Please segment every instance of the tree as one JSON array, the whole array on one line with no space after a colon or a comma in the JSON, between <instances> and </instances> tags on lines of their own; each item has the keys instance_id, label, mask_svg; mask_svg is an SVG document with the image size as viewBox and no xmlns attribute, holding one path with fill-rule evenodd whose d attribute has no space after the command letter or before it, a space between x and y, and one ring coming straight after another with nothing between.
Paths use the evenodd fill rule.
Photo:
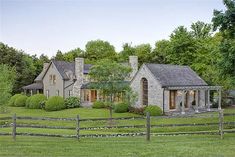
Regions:
<instances>
[{"instance_id":1,"label":"tree","mask_svg":"<svg viewBox=\"0 0 235 157\"><path fill-rule=\"evenodd\" d=\"M122 61L128 61L129 56L134 55L136 55L136 51L134 47L130 46L132 45L128 43L124 43L126 44L123 44L122 48L124 49L118 54L119 60L120 61L124 62Z\"/></svg>"},{"instance_id":2,"label":"tree","mask_svg":"<svg viewBox=\"0 0 235 157\"><path fill-rule=\"evenodd\" d=\"M55 57L54 58L55 60L64 61L65 60L63 54L60 50L58 50Z\"/></svg>"},{"instance_id":3,"label":"tree","mask_svg":"<svg viewBox=\"0 0 235 157\"><path fill-rule=\"evenodd\" d=\"M85 47L86 49L84 55L85 58L91 61L96 62L97 60L106 59L116 60L117 54L116 54L114 46L109 43L110 42L99 40L94 40L87 42L87 43Z\"/></svg>"},{"instance_id":4,"label":"tree","mask_svg":"<svg viewBox=\"0 0 235 157\"><path fill-rule=\"evenodd\" d=\"M136 55L138 56L138 60L140 65L142 65L144 63L148 63L150 59L151 55L152 49L150 45L151 44L139 44L141 45L137 45L135 48Z\"/></svg>"},{"instance_id":5,"label":"tree","mask_svg":"<svg viewBox=\"0 0 235 157\"><path fill-rule=\"evenodd\" d=\"M75 48L77 49L74 49L70 51L63 54L63 57L65 61L72 62L76 59L75 58L79 57L83 57L83 53L85 53L79 48Z\"/></svg>"},{"instance_id":6,"label":"tree","mask_svg":"<svg viewBox=\"0 0 235 157\"><path fill-rule=\"evenodd\" d=\"M207 24L203 22L199 21L195 22L197 23L192 23L191 27L192 31L193 38L194 37L200 39L206 38L210 37L212 33L211 31L212 29L211 24Z\"/></svg>"},{"instance_id":7,"label":"tree","mask_svg":"<svg viewBox=\"0 0 235 157\"><path fill-rule=\"evenodd\" d=\"M6 104L6 103L10 97L12 92L13 87L15 80L16 75L15 68L11 68L10 66L4 64L0 64L0 105L2 105Z\"/></svg>"},{"instance_id":8,"label":"tree","mask_svg":"<svg viewBox=\"0 0 235 157\"><path fill-rule=\"evenodd\" d=\"M125 80L129 75L129 74L131 71L130 67L125 66L117 63L111 60L109 60L105 59L107 60L102 60L92 67L89 73L90 78L94 80L95 80L95 82L91 84L90 88L96 89L101 91L106 95L109 97L110 107L110 118L112 118L112 108L114 101L115 95L128 89L129 88L129 84L125 82Z\"/></svg>"},{"instance_id":9,"label":"tree","mask_svg":"<svg viewBox=\"0 0 235 157\"><path fill-rule=\"evenodd\" d=\"M212 19L213 25L214 30L220 29L219 30L222 34L223 38L220 45L221 60L219 61L218 66L220 70L220 79L222 80L226 80L224 86L228 88L235 88L235 37L235 1L233 0L223 0L226 9L223 13L223 11L214 10L214 16Z\"/></svg>"},{"instance_id":10,"label":"tree","mask_svg":"<svg viewBox=\"0 0 235 157\"><path fill-rule=\"evenodd\" d=\"M26 54L22 51L17 50L12 47L9 47L9 46L2 43L0 43L0 63L3 64L9 65L11 67L15 67L17 75L15 83L13 87L13 93L18 93L22 91L21 87L29 84L33 82L34 78L37 76L36 69L34 65L34 61L32 56Z\"/></svg>"}]
</instances>

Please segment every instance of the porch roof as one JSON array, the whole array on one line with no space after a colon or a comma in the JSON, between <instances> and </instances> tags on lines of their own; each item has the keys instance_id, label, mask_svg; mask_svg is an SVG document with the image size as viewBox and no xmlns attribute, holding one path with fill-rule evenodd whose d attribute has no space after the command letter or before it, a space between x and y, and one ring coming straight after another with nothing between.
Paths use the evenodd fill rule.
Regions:
<instances>
[{"instance_id":1,"label":"porch roof","mask_svg":"<svg viewBox=\"0 0 235 157\"><path fill-rule=\"evenodd\" d=\"M165 86L162 88L169 90L219 90L223 87L221 86Z\"/></svg>"},{"instance_id":2,"label":"porch roof","mask_svg":"<svg viewBox=\"0 0 235 157\"><path fill-rule=\"evenodd\" d=\"M32 90L43 89L43 85L42 82L38 82L22 87L24 90Z\"/></svg>"}]
</instances>

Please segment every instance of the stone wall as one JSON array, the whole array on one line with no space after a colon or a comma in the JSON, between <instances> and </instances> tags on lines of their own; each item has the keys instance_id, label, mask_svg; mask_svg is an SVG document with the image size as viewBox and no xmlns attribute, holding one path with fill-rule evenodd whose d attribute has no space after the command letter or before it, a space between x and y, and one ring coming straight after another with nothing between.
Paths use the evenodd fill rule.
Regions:
<instances>
[{"instance_id":1,"label":"stone wall","mask_svg":"<svg viewBox=\"0 0 235 157\"><path fill-rule=\"evenodd\" d=\"M146 78L148 82L148 105L156 105L162 108L163 108L162 104L163 96L163 89L162 89L160 84L159 83L152 74L149 70L144 64L139 70L135 76L133 80L132 80L130 85L133 91L137 93L137 98L138 98L135 104L135 107L143 107L142 102L142 84L141 82L142 78Z\"/></svg>"}]
</instances>

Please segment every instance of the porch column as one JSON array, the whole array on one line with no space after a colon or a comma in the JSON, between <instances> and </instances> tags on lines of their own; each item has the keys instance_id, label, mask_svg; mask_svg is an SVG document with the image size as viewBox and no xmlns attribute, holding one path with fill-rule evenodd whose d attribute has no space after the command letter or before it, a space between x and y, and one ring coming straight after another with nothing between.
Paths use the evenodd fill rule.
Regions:
<instances>
[{"instance_id":1,"label":"porch column","mask_svg":"<svg viewBox=\"0 0 235 157\"><path fill-rule=\"evenodd\" d=\"M33 90L31 88L30 93L31 97L33 94Z\"/></svg>"},{"instance_id":2,"label":"porch column","mask_svg":"<svg viewBox=\"0 0 235 157\"><path fill-rule=\"evenodd\" d=\"M221 110L221 89L219 89L218 93L219 91L218 102L218 110Z\"/></svg>"},{"instance_id":3,"label":"porch column","mask_svg":"<svg viewBox=\"0 0 235 157\"><path fill-rule=\"evenodd\" d=\"M196 104L195 112L198 113L199 111L198 112L199 102L199 95L197 94L199 94L198 90L196 90L195 97L195 106Z\"/></svg>"},{"instance_id":4,"label":"porch column","mask_svg":"<svg viewBox=\"0 0 235 157\"><path fill-rule=\"evenodd\" d=\"M39 90L37 88L37 94L39 94Z\"/></svg>"},{"instance_id":5,"label":"porch column","mask_svg":"<svg viewBox=\"0 0 235 157\"><path fill-rule=\"evenodd\" d=\"M208 107L207 105L207 110L210 111L210 90L208 88L207 94L208 92L207 97L207 103Z\"/></svg>"},{"instance_id":6,"label":"porch column","mask_svg":"<svg viewBox=\"0 0 235 157\"><path fill-rule=\"evenodd\" d=\"M181 114L185 114L185 101L184 103L185 99L185 91L183 89L182 96L182 103L181 110Z\"/></svg>"}]
</instances>

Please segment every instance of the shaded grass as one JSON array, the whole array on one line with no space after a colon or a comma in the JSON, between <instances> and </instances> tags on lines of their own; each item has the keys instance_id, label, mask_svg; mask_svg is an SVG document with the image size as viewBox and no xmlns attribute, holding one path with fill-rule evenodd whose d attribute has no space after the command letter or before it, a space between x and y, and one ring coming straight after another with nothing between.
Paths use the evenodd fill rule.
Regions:
<instances>
[{"instance_id":1,"label":"shaded grass","mask_svg":"<svg viewBox=\"0 0 235 157\"><path fill-rule=\"evenodd\" d=\"M184 157L184 156L191 157L191 156L196 157L217 157L221 156L226 157L231 157L235 156L235 134L225 134L225 138L221 141L218 136L214 135L203 135L181 136L170 136L152 137L150 142L146 142L145 137L134 137L126 138L128 137L116 138L91 138L81 139L79 142L75 139L58 138L40 137L30 137L18 136L15 143L10 136L0 136L0 156L25 156L23 157L32 156L94 156L99 157L108 156L112 157L133 156L149 157L150 156L159 156L163 157L167 156Z\"/></svg>"}]
</instances>

